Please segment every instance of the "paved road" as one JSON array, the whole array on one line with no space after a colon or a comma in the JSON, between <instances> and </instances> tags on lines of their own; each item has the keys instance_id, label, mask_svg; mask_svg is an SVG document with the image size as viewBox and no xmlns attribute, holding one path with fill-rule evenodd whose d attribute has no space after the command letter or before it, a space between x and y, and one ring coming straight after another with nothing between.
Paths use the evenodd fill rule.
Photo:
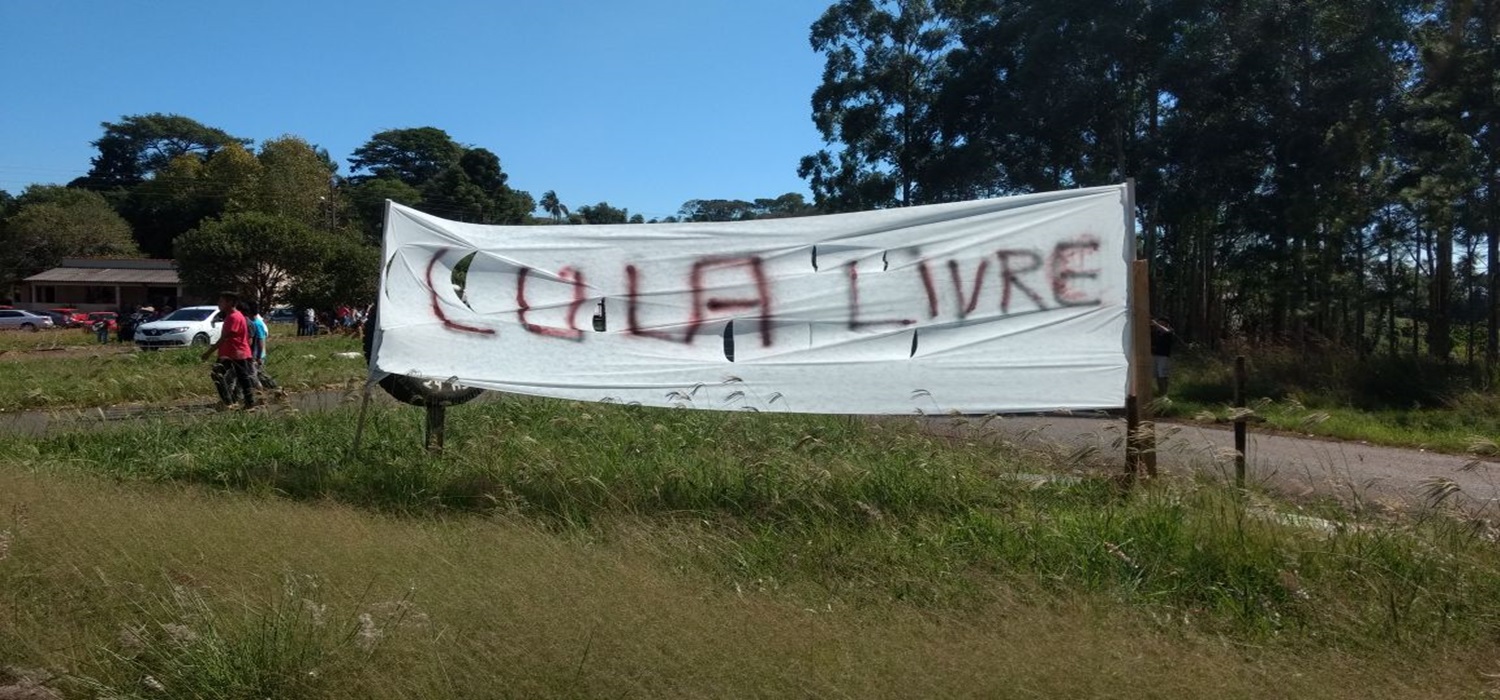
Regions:
<instances>
[{"instance_id":1,"label":"paved road","mask_svg":"<svg viewBox=\"0 0 1500 700\"><path fill-rule=\"evenodd\" d=\"M1425 451L1303 437L1255 433L1252 424L1247 447L1247 469L1250 479L1292 494L1319 493L1391 506L1407 506L1424 501L1438 479L1448 480L1461 491L1456 495L1472 507L1495 503L1500 497L1500 463ZM1124 464L1123 418L1039 417L1010 417L989 422L982 430L1018 444L1074 454L1096 454L1098 458ZM1233 431L1201 424L1161 424L1158 457L1159 467L1177 472L1202 471L1233 477ZM948 419L930 419L932 430L960 433L977 429L977 423L961 424Z\"/></svg>"},{"instance_id":2,"label":"paved road","mask_svg":"<svg viewBox=\"0 0 1500 700\"><path fill-rule=\"evenodd\" d=\"M1421 503L1431 491L1436 479L1445 479L1458 489L1457 497L1471 507L1500 504L1500 463L1424 451L1283 435L1256 434L1252 428L1247 453L1250 479L1293 495L1324 494L1397 508ZM977 433L1032 448L1124 465L1124 420L1105 417L1025 416L982 421L977 419L928 418L922 427L936 433L972 437ZM1161 468L1179 473L1202 472L1228 477L1233 473L1233 438L1230 430L1197 424L1161 424L1158 460ZM56 430L83 429L153 416L191 418L214 412L212 403L198 402L166 407L129 407L53 412L0 413L0 434L38 435ZM358 400L357 392L324 391L291 395L276 410L323 411ZM382 391L374 392L378 400L387 401Z\"/></svg>"}]
</instances>

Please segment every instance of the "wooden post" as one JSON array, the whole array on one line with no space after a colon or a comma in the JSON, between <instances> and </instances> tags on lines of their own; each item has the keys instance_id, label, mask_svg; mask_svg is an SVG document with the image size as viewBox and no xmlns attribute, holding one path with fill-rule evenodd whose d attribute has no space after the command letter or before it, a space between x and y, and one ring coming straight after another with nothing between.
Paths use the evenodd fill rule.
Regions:
<instances>
[{"instance_id":1,"label":"wooden post","mask_svg":"<svg viewBox=\"0 0 1500 700\"><path fill-rule=\"evenodd\" d=\"M430 451L439 452L443 451L446 411L446 406L442 404L426 404L426 427L424 445Z\"/></svg>"},{"instance_id":2,"label":"wooden post","mask_svg":"<svg viewBox=\"0 0 1500 700\"><path fill-rule=\"evenodd\" d=\"M1234 439L1236 454L1235 476L1237 488L1244 488L1246 479L1247 423L1243 410L1238 410L1234 425ZM1234 404L1237 409L1245 408L1245 400L1247 373L1244 355L1238 355L1235 360L1234 393Z\"/></svg>"},{"instance_id":3,"label":"wooden post","mask_svg":"<svg viewBox=\"0 0 1500 700\"><path fill-rule=\"evenodd\" d=\"M360 447L366 421L368 409L371 398L373 383L367 379L363 390L363 394L360 411L358 416L355 434L353 444L350 451L351 456L357 454Z\"/></svg>"},{"instance_id":4,"label":"wooden post","mask_svg":"<svg viewBox=\"0 0 1500 700\"><path fill-rule=\"evenodd\" d=\"M1135 468L1152 477L1156 476L1155 439L1154 424L1151 420L1150 407L1154 392L1153 360L1150 349L1149 264L1146 260L1134 260L1132 264L1130 298L1131 358L1133 395L1138 416L1138 426L1129 433L1129 439L1134 442Z\"/></svg>"}]
</instances>

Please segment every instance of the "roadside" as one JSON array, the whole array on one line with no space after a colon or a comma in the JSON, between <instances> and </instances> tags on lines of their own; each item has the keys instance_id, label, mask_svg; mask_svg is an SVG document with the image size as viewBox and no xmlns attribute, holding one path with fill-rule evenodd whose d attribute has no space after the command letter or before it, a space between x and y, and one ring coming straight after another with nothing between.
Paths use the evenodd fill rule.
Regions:
<instances>
[{"instance_id":1,"label":"roadside","mask_svg":"<svg viewBox=\"0 0 1500 700\"><path fill-rule=\"evenodd\" d=\"M1247 474L1249 480L1293 496L1324 495L1359 504L1403 508L1429 499L1437 489L1448 495L1459 495L1471 506L1486 507L1500 498L1500 483L1493 472L1500 464L1466 456L1439 453L1421 449L1394 448L1332 439L1256 433L1253 425L1248 439ZM1040 449L1062 449L1077 457L1124 465L1124 419L1107 417L1017 416L998 419L981 426L979 421L928 418L927 429L961 437L992 436ZM1179 473L1206 473L1224 478L1234 477L1233 431L1208 424L1162 423L1159 427L1158 462L1161 469Z\"/></svg>"},{"instance_id":2,"label":"roadside","mask_svg":"<svg viewBox=\"0 0 1500 700\"><path fill-rule=\"evenodd\" d=\"M1251 431L1247 463L1249 480L1294 497L1327 496L1358 505L1400 509L1426 501L1436 493L1460 497L1468 505L1483 508L1500 499L1500 481L1493 472L1500 465L1471 457L1318 438L1259 433ZM1001 440L1091 463L1124 464L1124 419L1102 416L1012 416L992 418L941 418L911 419L924 431L966 439ZM149 419L184 420L201 419L217 412L217 403L197 398L164 405L133 405L86 409L0 413L0 435L36 436L55 431L96 429L102 426ZM1180 474L1206 474L1226 479L1233 477L1233 432L1206 424L1162 423L1157 457L1161 469ZM291 393L269 402L267 411L327 412L359 402L358 386ZM378 389L371 394L380 403L395 403ZM461 426L463 408L454 412L455 427ZM485 394L480 400L500 400L497 394Z\"/></svg>"}]
</instances>

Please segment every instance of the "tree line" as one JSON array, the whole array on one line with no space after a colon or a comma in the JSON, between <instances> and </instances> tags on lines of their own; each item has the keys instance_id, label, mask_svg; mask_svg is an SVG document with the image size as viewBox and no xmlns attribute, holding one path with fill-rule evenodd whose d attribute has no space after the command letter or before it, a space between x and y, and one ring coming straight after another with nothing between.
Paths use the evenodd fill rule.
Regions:
<instances>
[{"instance_id":1,"label":"tree line","mask_svg":"<svg viewBox=\"0 0 1500 700\"><path fill-rule=\"evenodd\" d=\"M347 176L326 151L292 134L255 143L179 114L142 114L104 123L88 173L63 186L33 185L15 198L0 191L0 289L6 289L28 276L57 265L66 257L174 257L185 286L200 296L231 287L263 305L280 303L327 308L337 304L364 304L374 299L385 200L390 200L449 219L486 224L611 224L658 222L605 202L568 208L552 190L539 201L545 216L535 216L539 204L529 193L511 187L498 155L488 149L460 144L443 130L432 126L379 131L351 154ZM800 193L755 200L689 200L677 214L660 221L725 221L806 214L812 210Z\"/></svg>"},{"instance_id":2,"label":"tree line","mask_svg":"<svg viewBox=\"0 0 1500 700\"><path fill-rule=\"evenodd\" d=\"M813 118L827 146L799 163L819 209L834 212L1135 181L1141 253L1153 266L1153 307L1174 320L1181 335L1213 346L1231 340L1336 348L1361 356L1386 352L1496 363L1500 328L1500 253L1500 87L1500 0L1343 0L1339 2L1096 0L840 0L811 26L811 47L826 59L822 81L812 97Z\"/></svg>"},{"instance_id":3,"label":"tree line","mask_svg":"<svg viewBox=\"0 0 1500 700\"><path fill-rule=\"evenodd\" d=\"M1367 356L1399 354L1500 365L1500 48L1500 0L1345 0L1336 4L1274 0L838 0L810 28L810 47L824 58L822 81L811 96L811 116L826 145L796 164L814 196L811 204L795 193L764 199L694 199L665 221L726 221L879 208L1135 181L1140 254L1152 264L1154 311L1171 319L1182 337L1214 347L1228 342L1275 343ZM36 186L13 198L0 192L0 285L54 264L62 255L168 255L214 279L246 265L210 268L209 260L263 260L316 296L369 297L372 274L340 274L344 268L370 269L387 198L446 218L496 224L649 223L643 216L605 202L567 207L554 189L537 197L512 187L496 153L460 143L435 126L381 131L353 153L345 176L325 151L293 135L259 144L178 115L148 114L105 123L89 173L65 187ZM246 285L274 283L265 271Z\"/></svg>"}]
</instances>

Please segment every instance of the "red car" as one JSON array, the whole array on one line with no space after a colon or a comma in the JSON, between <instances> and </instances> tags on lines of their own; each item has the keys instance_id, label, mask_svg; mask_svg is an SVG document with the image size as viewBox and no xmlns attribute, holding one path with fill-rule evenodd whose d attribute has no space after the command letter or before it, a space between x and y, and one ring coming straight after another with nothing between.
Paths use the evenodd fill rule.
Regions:
<instances>
[{"instance_id":1,"label":"red car","mask_svg":"<svg viewBox=\"0 0 1500 700\"><path fill-rule=\"evenodd\" d=\"M118 326L118 315L114 312L88 312L84 317L83 327L87 330L92 330L95 323L103 320L107 325L108 330L112 333L115 332Z\"/></svg>"},{"instance_id":2,"label":"red car","mask_svg":"<svg viewBox=\"0 0 1500 700\"><path fill-rule=\"evenodd\" d=\"M48 309L47 312L59 314L65 321L65 327L75 327L84 326L88 321L88 314L73 307L60 307L53 309Z\"/></svg>"}]
</instances>

